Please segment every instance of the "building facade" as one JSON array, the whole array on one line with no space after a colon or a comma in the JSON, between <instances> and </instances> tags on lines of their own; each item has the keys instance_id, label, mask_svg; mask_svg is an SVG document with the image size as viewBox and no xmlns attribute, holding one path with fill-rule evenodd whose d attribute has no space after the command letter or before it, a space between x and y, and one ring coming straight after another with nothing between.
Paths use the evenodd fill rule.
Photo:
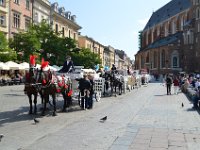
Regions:
<instances>
[{"instance_id":1,"label":"building facade","mask_svg":"<svg viewBox=\"0 0 200 150\"><path fill-rule=\"evenodd\" d=\"M9 19L8 18L9 16L8 12L9 14L9 3L4 0L0 0L0 31L2 31L5 35L7 39L8 37L9 21L8 23Z\"/></svg>"},{"instance_id":2,"label":"building facade","mask_svg":"<svg viewBox=\"0 0 200 150\"><path fill-rule=\"evenodd\" d=\"M53 31L54 29L56 33L60 33L60 36L63 37L68 37L73 39L77 41L78 41L78 32L81 28L76 22L76 16L71 14L71 12L69 11L65 11L65 8L63 7L59 7L57 2L56 2L51 5L51 12L50 23L52 27Z\"/></svg>"},{"instance_id":3,"label":"building facade","mask_svg":"<svg viewBox=\"0 0 200 150\"><path fill-rule=\"evenodd\" d=\"M44 20L48 23L50 24L50 17L51 5L49 1L47 0L34 0L33 3L33 14L32 19L34 20L32 20L34 24L36 24L40 23Z\"/></svg>"},{"instance_id":4,"label":"building facade","mask_svg":"<svg viewBox=\"0 0 200 150\"><path fill-rule=\"evenodd\" d=\"M194 1L196 6L197 0L172 0L160 9L153 13L141 34L141 42L140 49L135 56L135 68L140 70L141 69L146 69L153 74L177 73L181 71L191 72L198 71L198 70L194 68L195 64L196 56L196 41L195 43L196 37L197 29L194 28L196 23L196 16L194 12L196 12L196 8L194 6Z\"/></svg>"},{"instance_id":5,"label":"building facade","mask_svg":"<svg viewBox=\"0 0 200 150\"><path fill-rule=\"evenodd\" d=\"M103 45L91 38L86 36L79 35L78 44L79 47L82 48L86 48L90 49L93 53L98 54L100 58L102 63L101 65L105 64L104 63L104 50L105 46Z\"/></svg>"},{"instance_id":6,"label":"building facade","mask_svg":"<svg viewBox=\"0 0 200 150\"><path fill-rule=\"evenodd\" d=\"M102 66L107 66L111 68L113 63L114 65L115 63L115 50L112 46L108 45L110 46L105 47L104 52L104 65Z\"/></svg>"},{"instance_id":7,"label":"building facade","mask_svg":"<svg viewBox=\"0 0 200 150\"><path fill-rule=\"evenodd\" d=\"M11 0L13 1L8 1L9 5L9 38L12 38L14 35L15 34L21 31L25 31L29 29L28 28L32 20L32 0Z\"/></svg>"}]
</instances>

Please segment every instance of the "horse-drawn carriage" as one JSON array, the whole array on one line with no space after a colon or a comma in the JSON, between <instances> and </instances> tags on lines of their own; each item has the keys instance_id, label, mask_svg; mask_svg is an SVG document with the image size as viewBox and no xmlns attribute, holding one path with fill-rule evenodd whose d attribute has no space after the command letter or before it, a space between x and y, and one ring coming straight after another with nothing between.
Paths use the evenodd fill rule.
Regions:
<instances>
[{"instance_id":1,"label":"horse-drawn carriage","mask_svg":"<svg viewBox=\"0 0 200 150\"><path fill-rule=\"evenodd\" d=\"M42 99L43 109L42 114L45 114L46 109L48 102L53 108L53 115L56 115L56 109L57 97L61 94L64 100L62 111L66 111L66 108L73 104L71 102L77 100L79 105L82 107L83 102L82 101L83 96L87 96L88 94L81 95L80 84L78 79L83 78L83 76L87 74L91 77L90 80L94 82L92 88L86 89L88 90L92 89L93 90L88 92L92 95L90 95L90 100L92 96L92 102L93 100L93 95L97 102L101 99L102 94L104 94L107 88L105 83L109 83L111 90L111 96L115 90L115 94L118 87L120 96L122 94L122 90L126 91L126 80L123 74L104 73L109 76L109 81L104 77L99 77L98 73L91 69L83 69L83 67L77 66L75 67L75 71L71 73L59 73L54 71L52 72L48 67L48 62L42 60L41 68L36 68L35 61L35 57L31 55L30 60L30 68L27 76L26 77L25 88L25 92L29 98L30 108L29 114L32 114L32 101L34 104L34 113L37 113L37 97L39 93ZM34 95L34 100L32 100L32 95ZM85 108L87 106L84 106L84 110ZM50 96L52 99L51 101Z\"/></svg>"}]
</instances>

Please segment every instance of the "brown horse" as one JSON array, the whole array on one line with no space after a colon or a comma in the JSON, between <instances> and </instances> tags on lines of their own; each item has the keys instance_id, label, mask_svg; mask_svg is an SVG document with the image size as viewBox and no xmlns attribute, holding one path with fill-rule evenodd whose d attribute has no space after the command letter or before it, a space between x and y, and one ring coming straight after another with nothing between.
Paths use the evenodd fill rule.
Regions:
<instances>
[{"instance_id":1,"label":"brown horse","mask_svg":"<svg viewBox=\"0 0 200 150\"><path fill-rule=\"evenodd\" d=\"M52 83L52 75L50 71L43 71L43 68L41 68L41 70L39 72L39 76L37 80L37 84L40 84L41 90L41 94L43 95L44 103L43 101L43 106L42 115L45 115L46 107L46 106L49 101L49 97L51 94L53 101L53 108L54 106L53 116L57 115L56 114L56 88L55 84Z\"/></svg>"},{"instance_id":2,"label":"brown horse","mask_svg":"<svg viewBox=\"0 0 200 150\"><path fill-rule=\"evenodd\" d=\"M43 70L43 68L41 68L39 75L38 81L37 82L41 84L41 92L43 96L44 100L44 106L43 108L42 115L45 115L46 107L46 105L49 101L49 96L51 96L53 101L53 105L52 105L54 109L53 114L54 117L56 114L56 95L58 94L62 94L63 98L64 98L64 102L62 111L64 112L66 111L66 107L69 107L71 104L71 93L72 95L71 85L69 81L70 80L65 80L64 76L60 81L56 76L52 74L50 70L46 71Z\"/></svg>"},{"instance_id":3,"label":"brown horse","mask_svg":"<svg viewBox=\"0 0 200 150\"><path fill-rule=\"evenodd\" d=\"M25 87L24 89L25 95L26 93L29 99L30 108L29 110L29 114L32 114L33 113L32 110L32 102L34 103L34 114L38 113L37 112L37 98L39 90L39 88L37 84L36 85L37 69L34 67L30 67L29 72L26 73L25 80ZM34 100L32 100L32 95L34 98Z\"/></svg>"}]
</instances>

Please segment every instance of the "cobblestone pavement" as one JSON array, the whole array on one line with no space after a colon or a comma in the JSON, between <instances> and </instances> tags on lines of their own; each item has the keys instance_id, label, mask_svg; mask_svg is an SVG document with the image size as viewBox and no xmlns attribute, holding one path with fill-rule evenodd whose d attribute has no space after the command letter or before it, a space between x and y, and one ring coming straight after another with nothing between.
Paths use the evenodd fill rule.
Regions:
<instances>
[{"instance_id":1,"label":"cobblestone pavement","mask_svg":"<svg viewBox=\"0 0 200 150\"><path fill-rule=\"evenodd\" d=\"M144 106L135 116L132 121L128 125L125 134L122 136L117 138L110 149L113 150L174 150L200 150L200 118L199 114L196 110L192 109L192 105L183 93L179 93L178 95L166 95L165 87L161 85L157 90L152 93L152 97L149 97L149 100ZM182 102L185 105L182 108Z\"/></svg>"},{"instance_id":2,"label":"cobblestone pavement","mask_svg":"<svg viewBox=\"0 0 200 150\"><path fill-rule=\"evenodd\" d=\"M200 146L200 117L198 112L192 109L192 105L183 93L179 93L178 95L166 95L166 89L161 83L152 83L139 89L135 89L121 96L104 98L99 102L94 104L94 108L92 110L82 111L75 107L71 108L68 113L58 113L58 116L52 117L50 113L43 117L39 115L33 116L27 115L28 109L28 98L22 93L23 86L9 87L0 88L0 134L4 134L5 137L0 141L0 150L53 150L57 149L62 150L180 150L199 150ZM109 118L103 123L99 122L99 119L105 115ZM33 118L36 117L40 120L40 123L36 125L33 124ZM183 102L184 107L180 106Z\"/></svg>"}]
</instances>

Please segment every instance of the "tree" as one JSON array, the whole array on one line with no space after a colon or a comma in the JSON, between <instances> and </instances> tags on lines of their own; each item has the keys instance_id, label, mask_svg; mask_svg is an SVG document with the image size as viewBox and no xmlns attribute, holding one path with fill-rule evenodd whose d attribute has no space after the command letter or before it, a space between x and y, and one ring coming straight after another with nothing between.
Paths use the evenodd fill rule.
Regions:
<instances>
[{"instance_id":1,"label":"tree","mask_svg":"<svg viewBox=\"0 0 200 150\"><path fill-rule=\"evenodd\" d=\"M11 48L15 50L18 55L17 54L17 59L20 61L29 61L29 56L32 54L38 55L40 54L39 50L41 45L35 33L33 32L28 31L28 32L21 33L23 32L14 35L13 39L10 39L10 44L9 44Z\"/></svg>"},{"instance_id":2,"label":"tree","mask_svg":"<svg viewBox=\"0 0 200 150\"><path fill-rule=\"evenodd\" d=\"M8 45L8 43L4 34L2 33L4 32L0 32L0 61L5 62L11 60L16 60L16 55L15 51L11 50Z\"/></svg>"},{"instance_id":3,"label":"tree","mask_svg":"<svg viewBox=\"0 0 200 150\"><path fill-rule=\"evenodd\" d=\"M74 52L72 53L72 57L74 64L80 66L84 66L84 68L95 68L93 67L97 64L101 64L101 59L100 61L99 55L92 52L91 51L90 49L82 48L79 53Z\"/></svg>"}]
</instances>

